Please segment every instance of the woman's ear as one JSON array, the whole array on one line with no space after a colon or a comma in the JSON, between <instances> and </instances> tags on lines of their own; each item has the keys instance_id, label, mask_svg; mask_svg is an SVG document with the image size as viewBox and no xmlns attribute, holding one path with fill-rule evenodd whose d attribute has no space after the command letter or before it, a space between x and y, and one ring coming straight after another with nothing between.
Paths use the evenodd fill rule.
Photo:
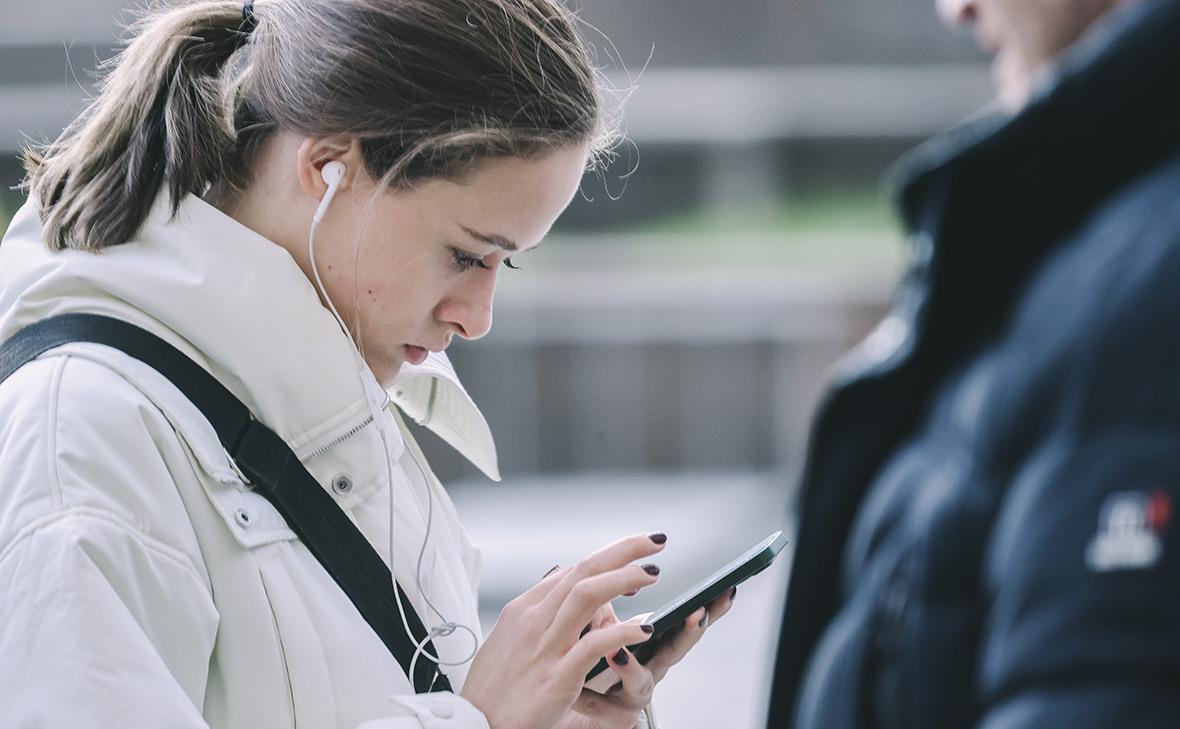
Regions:
<instances>
[{"instance_id":1,"label":"woman's ear","mask_svg":"<svg viewBox=\"0 0 1180 729\"><path fill-rule=\"evenodd\" d=\"M332 161L341 161L345 166L345 172L337 190L347 190L363 168L363 162L359 142L353 138L330 137L326 138L308 137L301 142L296 153L296 172L302 191L317 201L321 199L327 190L327 185L322 178L321 171L324 165Z\"/></svg>"}]
</instances>

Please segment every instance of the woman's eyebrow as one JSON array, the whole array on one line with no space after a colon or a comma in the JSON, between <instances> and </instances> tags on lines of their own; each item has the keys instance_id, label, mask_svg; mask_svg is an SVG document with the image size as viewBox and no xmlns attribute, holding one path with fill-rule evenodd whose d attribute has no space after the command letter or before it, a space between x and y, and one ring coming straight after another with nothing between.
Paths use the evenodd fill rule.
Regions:
<instances>
[{"instance_id":1,"label":"woman's eyebrow","mask_svg":"<svg viewBox=\"0 0 1180 729\"><path fill-rule=\"evenodd\" d=\"M465 226L461 226L464 231L473 238L481 242L504 249L508 251L517 251L518 247L516 243L502 236L493 234L486 234L475 231Z\"/></svg>"}]
</instances>

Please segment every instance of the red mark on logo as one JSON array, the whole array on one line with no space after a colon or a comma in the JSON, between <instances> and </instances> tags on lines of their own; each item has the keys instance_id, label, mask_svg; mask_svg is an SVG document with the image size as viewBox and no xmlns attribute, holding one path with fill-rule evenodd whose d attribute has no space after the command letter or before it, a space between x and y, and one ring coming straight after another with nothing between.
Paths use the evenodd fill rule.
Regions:
<instances>
[{"instance_id":1,"label":"red mark on logo","mask_svg":"<svg viewBox=\"0 0 1180 729\"><path fill-rule=\"evenodd\" d=\"M1153 492L1148 501L1145 516L1146 525L1157 534L1161 533L1167 526L1170 521L1172 513L1172 506L1169 494L1164 489L1158 489Z\"/></svg>"}]
</instances>

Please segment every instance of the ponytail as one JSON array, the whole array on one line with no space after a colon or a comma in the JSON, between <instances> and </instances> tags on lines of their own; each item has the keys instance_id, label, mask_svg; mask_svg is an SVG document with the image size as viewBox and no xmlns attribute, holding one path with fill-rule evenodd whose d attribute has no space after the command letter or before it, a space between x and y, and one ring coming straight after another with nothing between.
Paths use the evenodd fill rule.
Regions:
<instances>
[{"instance_id":1,"label":"ponytail","mask_svg":"<svg viewBox=\"0 0 1180 729\"><path fill-rule=\"evenodd\" d=\"M586 144L593 159L604 159L616 138L616 126L600 106L599 74L576 28L578 18L559 0L267 0L256 19L240 0L161 0L131 29L132 39L119 56L103 64L100 94L53 144L25 151L26 185L37 200L49 248L97 251L132 240L166 185L173 215L188 194L227 202L249 185L255 152L279 131L307 136L346 137L359 142L367 174L394 189L405 189L425 179L457 179L485 160L505 157L528 158L565 145Z\"/></svg>"},{"instance_id":2,"label":"ponytail","mask_svg":"<svg viewBox=\"0 0 1180 729\"><path fill-rule=\"evenodd\" d=\"M52 250L73 249L95 251L129 241L143 224L163 184L167 183L173 214L187 193L202 194L212 183L236 179L242 166L236 163L232 85L224 79L227 61L246 39L241 3L216 0L197 0L145 17L133 28L134 38L118 56L99 67L104 75L97 98L63 132L56 141L40 149L26 149L23 154L27 186L37 198L45 231L45 242Z\"/></svg>"}]
</instances>

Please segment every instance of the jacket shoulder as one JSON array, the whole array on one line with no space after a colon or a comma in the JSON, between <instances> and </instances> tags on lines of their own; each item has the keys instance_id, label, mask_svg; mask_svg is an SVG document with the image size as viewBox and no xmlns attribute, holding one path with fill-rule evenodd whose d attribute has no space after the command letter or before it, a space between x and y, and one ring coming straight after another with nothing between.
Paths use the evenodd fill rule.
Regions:
<instances>
[{"instance_id":1,"label":"jacket shoulder","mask_svg":"<svg viewBox=\"0 0 1180 729\"><path fill-rule=\"evenodd\" d=\"M1017 305L1009 334L1001 346L1002 361L1010 363L1014 376L1040 395L1052 396L1056 402L1079 405L1074 413L1094 426L1131 418L1173 423L1180 412L1180 296L1180 163L1179 159L1131 185L1101 209L1040 269Z\"/></svg>"},{"instance_id":2,"label":"jacket shoulder","mask_svg":"<svg viewBox=\"0 0 1180 729\"><path fill-rule=\"evenodd\" d=\"M0 549L31 526L78 508L105 514L135 527L148 537L190 555L198 564L200 551L180 495L178 480L197 478L181 441L162 412L135 385L109 367L80 357L64 355L39 358L16 371L0 387L0 470L6 486L0 495Z\"/></svg>"}]
</instances>

